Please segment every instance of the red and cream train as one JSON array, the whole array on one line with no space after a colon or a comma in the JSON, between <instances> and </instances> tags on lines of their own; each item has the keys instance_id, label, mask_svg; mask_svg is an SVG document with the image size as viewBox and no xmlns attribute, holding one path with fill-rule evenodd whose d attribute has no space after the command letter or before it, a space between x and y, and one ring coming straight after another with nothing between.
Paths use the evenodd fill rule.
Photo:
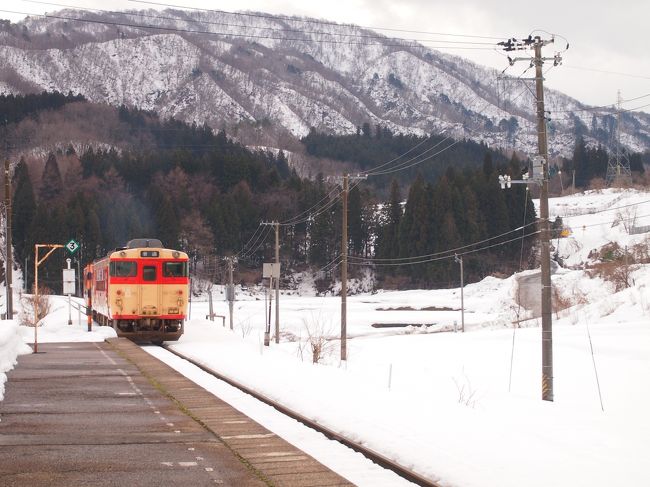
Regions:
<instances>
[{"instance_id":1,"label":"red and cream train","mask_svg":"<svg viewBox=\"0 0 650 487\"><path fill-rule=\"evenodd\" d=\"M105 257L94 262L86 267L84 272L86 292L91 294L93 319L101 325L113 326L118 336L127 337L136 341L149 341L157 343L167 340L177 340L183 334L189 295L188 255L183 252L164 248L159 239L135 239L128 242L126 247L117 249Z\"/></svg>"}]
</instances>

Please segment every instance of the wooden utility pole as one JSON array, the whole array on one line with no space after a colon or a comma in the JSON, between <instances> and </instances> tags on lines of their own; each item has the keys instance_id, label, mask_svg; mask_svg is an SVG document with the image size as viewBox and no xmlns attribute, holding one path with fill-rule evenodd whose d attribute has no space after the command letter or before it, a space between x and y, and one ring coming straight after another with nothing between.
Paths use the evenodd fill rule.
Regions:
<instances>
[{"instance_id":1,"label":"wooden utility pole","mask_svg":"<svg viewBox=\"0 0 650 487\"><path fill-rule=\"evenodd\" d=\"M6 216L5 220L6 226L6 270L5 274L6 286L6 319L13 319L13 302L12 279L12 269L13 265L12 260L12 219L11 196L10 171L10 163L8 157L5 160L5 208Z\"/></svg>"},{"instance_id":2,"label":"wooden utility pole","mask_svg":"<svg viewBox=\"0 0 650 487\"><path fill-rule=\"evenodd\" d=\"M455 261L460 264L460 271L461 293L461 323L462 327L461 328L463 333L465 332L464 311L464 278L463 259L462 255L461 257L455 256Z\"/></svg>"}]
</instances>

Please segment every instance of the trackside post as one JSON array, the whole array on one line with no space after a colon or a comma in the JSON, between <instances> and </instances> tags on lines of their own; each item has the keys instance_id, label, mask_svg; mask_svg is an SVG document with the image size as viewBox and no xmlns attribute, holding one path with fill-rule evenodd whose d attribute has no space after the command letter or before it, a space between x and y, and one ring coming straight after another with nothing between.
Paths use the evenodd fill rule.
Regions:
<instances>
[{"instance_id":1,"label":"trackside post","mask_svg":"<svg viewBox=\"0 0 650 487\"><path fill-rule=\"evenodd\" d=\"M92 331L92 272L88 271L86 274L86 279L87 303L86 307L87 323L87 330L88 332Z\"/></svg>"}]
</instances>

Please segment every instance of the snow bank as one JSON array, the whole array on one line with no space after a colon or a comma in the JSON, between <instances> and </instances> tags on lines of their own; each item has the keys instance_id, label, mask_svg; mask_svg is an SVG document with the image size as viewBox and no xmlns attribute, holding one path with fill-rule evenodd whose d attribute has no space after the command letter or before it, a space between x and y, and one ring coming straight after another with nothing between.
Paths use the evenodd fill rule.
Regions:
<instances>
[{"instance_id":1,"label":"snow bank","mask_svg":"<svg viewBox=\"0 0 650 487\"><path fill-rule=\"evenodd\" d=\"M4 320L0 322L0 400L4 399L4 385L6 381L6 372L10 371L16 364L18 355L31 353L31 348L23 341L19 332L19 325L13 320Z\"/></svg>"}]
</instances>

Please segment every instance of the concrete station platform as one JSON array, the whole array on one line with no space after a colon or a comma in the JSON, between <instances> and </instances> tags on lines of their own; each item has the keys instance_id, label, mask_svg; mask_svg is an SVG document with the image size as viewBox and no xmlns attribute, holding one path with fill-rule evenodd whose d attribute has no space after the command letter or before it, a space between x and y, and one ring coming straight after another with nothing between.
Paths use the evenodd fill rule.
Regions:
<instances>
[{"instance_id":1,"label":"concrete station platform","mask_svg":"<svg viewBox=\"0 0 650 487\"><path fill-rule=\"evenodd\" d=\"M113 339L106 343L75 343L39 344L39 353L19 357L18 364L8 375L4 400L0 402L0 486L142 486L179 485L206 486L223 485L241 487L258 486L317 487L348 486L352 484L144 351L126 339Z\"/></svg>"}]
</instances>

